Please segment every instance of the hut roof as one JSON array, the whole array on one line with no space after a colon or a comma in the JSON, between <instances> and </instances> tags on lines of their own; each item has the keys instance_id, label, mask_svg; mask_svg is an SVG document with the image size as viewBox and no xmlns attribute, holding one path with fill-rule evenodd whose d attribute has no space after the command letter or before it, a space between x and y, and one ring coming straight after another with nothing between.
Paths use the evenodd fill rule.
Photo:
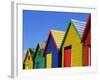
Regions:
<instances>
[{"instance_id":1,"label":"hut roof","mask_svg":"<svg viewBox=\"0 0 100 80\"><path fill-rule=\"evenodd\" d=\"M64 31L52 30L50 31L53 37L58 48L60 48L60 46L62 42L62 40L64 36L65 32Z\"/></svg>"},{"instance_id":2,"label":"hut roof","mask_svg":"<svg viewBox=\"0 0 100 80\"><path fill-rule=\"evenodd\" d=\"M38 42L36 49L34 57L35 58L38 50L40 47L40 49L42 53L42 56L46 45L46 41L44 41L39 43Z\"/></svg>"},{"instance_id":3,"label":"hut roof","mask_svg":"<svg viewBox=\"0 0 100 80\"><path fill-rule=\"evenodd\" d=\"M84 41L86 37L86 36L88 33L88 32L91 27L91 16L89 14L87 21L84 31L81 38L81 41Z\"/></svg>"},{"instance_id":4,"label":"hut roof","mask_svg":"<svg viewBox=\"0 0 100 80\"><path fill-rule=\"evenodd\" d=\"M46 44L46 41L42 41L44 42L40 42L39 45L40 49L44 49Z\"/></svg>"},{"instance_id":5,"label":"hut roof","mask_svg":"<svg viewBox=\"0 0 100 80\"><path fill-rule=\"evenodd\" d=\"M28 51L29 51L32 57L32 60L35 54L35 48L28 48L25 55L24 60L25 63L28 53Z\"/></svg>"},{"instance_id":6,"label":"hut roof","mask_svg":"<svg viewBox=\"0 0 100 80\"><path fill-rule=\"evenodd\" d=\"M78 20L72 19L71 20L72 22L76 28L81 38L82 36L82 35L84 31L86 23L86 22Z\"/></svg>"},{"instance_id":7,"label":"hut roof","mask_svg":"<svg viewBox=\"0 0 100 80\"><path fill-rule=\"evenodd\" d=\"M35 54L35 48L29 48L30 53L32 56L33 58Z\"/></svg>"},{"instance_id":8,"label":"hut roof","mask_svg":"<svg viewBox=\"0 0 100 80\"><path fill-rule=\"evenodd\" d=\"M44 51L45 52L45 51L47 47L48 42L50 37L52 37L56 46L57 49L59 49L61 45L63 37L64 37L65 32L56 30L51 30L49 33L49 34L46 44ZM44 54L45 54L45 53L44 53Z\"/></svg>"}]
</instances>

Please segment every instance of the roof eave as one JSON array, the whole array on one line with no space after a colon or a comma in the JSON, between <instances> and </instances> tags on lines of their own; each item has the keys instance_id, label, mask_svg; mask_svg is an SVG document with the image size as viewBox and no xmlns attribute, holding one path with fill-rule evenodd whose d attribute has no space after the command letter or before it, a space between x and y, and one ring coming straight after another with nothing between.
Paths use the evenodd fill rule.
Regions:
<instances>
[{"instance_id":1,"label":"roof eave","mask_svg":"<svg viewBox=\"0 0 100 80\"><path fill-rule=\"evenodd\" d=\"M91 15L89 15L87 20L85 28L83 34L81 38L81 42L83 42L85 39L85 37L88 31L86 30L89 30L91 26L90 27L91 23L91 20L90 22L91 18ZM89 26L89 24L90 24L90 25Z\"/></svg>"}]
</instances>

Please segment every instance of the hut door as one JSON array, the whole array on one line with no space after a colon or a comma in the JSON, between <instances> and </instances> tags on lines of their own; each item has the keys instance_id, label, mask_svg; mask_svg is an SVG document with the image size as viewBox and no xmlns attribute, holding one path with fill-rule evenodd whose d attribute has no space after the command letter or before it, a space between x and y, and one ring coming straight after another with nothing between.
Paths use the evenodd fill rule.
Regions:
<instances>
[{"instance_id":1,"label":"hut door","mask_svg":"<svg viewBox=\"0 0 100 80\"><path fill-rule=\"evenodd\" d=\"M65 47L64 50L64 67L70 67L71 65L71 46L67 47Z\"/></svg>"},{"instance_id":2,"label":"hut door","mask_svg":"<svg viewBox=\"0 0 100 80\"><path fill-rule=\"evenodd\" d=\"M46 58L46 68L51 68L52 62L52 54L51 53L47 53Z\"/></svg>"},{"instance_id":3,"label":"hut door","mask_svg":"<svg viewBox=\"0 0 100 80\"><path fill-rule=\"evenodd\" d=\"M39 62L36 63L36 67L38 70L39 66Z\"/></svg>"},{"instance_id":4,"label":"hut door","mask_svg":"<svg viewBox=\"0 0 100 80\"><path fill-rule=\"evenodd\" d=\"M91 50L90 46L86 45L85 50L85 66L90 66L91 64Z\"/></svg>"}]
</instances>

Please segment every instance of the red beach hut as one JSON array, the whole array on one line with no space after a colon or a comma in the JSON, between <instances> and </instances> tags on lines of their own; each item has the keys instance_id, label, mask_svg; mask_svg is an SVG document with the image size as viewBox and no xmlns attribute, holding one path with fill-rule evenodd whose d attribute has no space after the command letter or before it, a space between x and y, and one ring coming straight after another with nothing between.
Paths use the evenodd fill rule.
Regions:
<instances>
[{"instance_id":1,"label":"red beach hut","mask_svg":"<svg viewBox=\"0 0 100 80\"><path fill-rule=\"evenodd\" d=\"M83 33L81 41L83 42L84 47L83 52L84 50L83 57L83 65L86 66L91 66L91 16L89 15L85 28L84 32Z\"/></svg>"}]
</instances>

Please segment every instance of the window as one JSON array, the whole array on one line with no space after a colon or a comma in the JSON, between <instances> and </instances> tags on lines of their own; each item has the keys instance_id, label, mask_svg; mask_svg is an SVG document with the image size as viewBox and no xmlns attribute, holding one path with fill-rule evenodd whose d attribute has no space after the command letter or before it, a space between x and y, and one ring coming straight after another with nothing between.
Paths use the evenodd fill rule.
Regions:
<instances>
[{"instance_id":1,"label":"window","mask_svg":"<svg viewBox=\"0 0 100 80\"><path fill-rule=\"evenodd\" d=\"M30 60L30 56L28 56L28 60Z\"/></svg>"}]
</instances>

